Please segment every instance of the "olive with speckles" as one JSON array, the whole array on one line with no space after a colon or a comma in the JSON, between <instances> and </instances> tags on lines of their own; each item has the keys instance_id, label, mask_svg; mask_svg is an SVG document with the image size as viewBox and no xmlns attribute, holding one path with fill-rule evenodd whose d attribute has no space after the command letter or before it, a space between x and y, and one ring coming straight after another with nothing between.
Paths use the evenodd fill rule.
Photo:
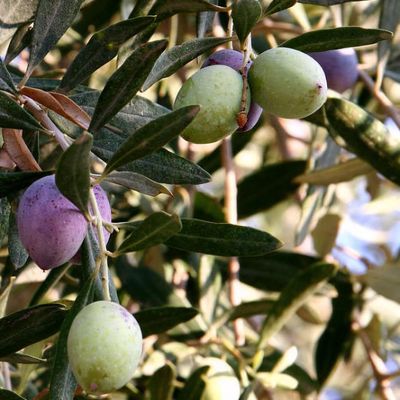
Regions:
<instances>
[{"instance_id":1,"label":"olive with speckles","mask_svg":"<svg viewBox=\"0 0 400 400\"><path fill-rule=\"evenodd\" d=\"M142 334L138 322L126 309L119 304L107 301L97 301L83 308L76 316L69 331L67 343L67 349L70 366L77 381L86 392L93 393L108 393L124 386L132 377L140 361L142 350Z\"/></svg>"},{"instance_id":2,"label":"olive with speckles","mask_svg":"<svg viewBox=\"0 0 400 400\"><path fill-rule=\"evenodd\" d=\"M55 175L42 177L27 188L20 200L17 212L17 223L20 240L34 262L44 270L55 268L71 260L76 261L80 258L76 255L85 237L88 227L88 222L80 210L60 192L55 183ZM100 186L95 186L94 191L102 217L107 221L111 221L111 210L106 194ZM104 228L105 239L108 240L110 233Z\"/></svg>"}]
</instances>

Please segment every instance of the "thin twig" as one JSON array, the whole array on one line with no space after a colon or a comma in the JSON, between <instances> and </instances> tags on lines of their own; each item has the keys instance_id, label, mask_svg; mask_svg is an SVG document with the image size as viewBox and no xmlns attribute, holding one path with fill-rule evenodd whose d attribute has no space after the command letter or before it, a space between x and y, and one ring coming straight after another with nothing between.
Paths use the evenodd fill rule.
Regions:
<instances>
[{"instance_id":1,"label":"thin twig","mask_svg":"<svg viewBox=\"0 0 400 400\"><path fill-rule=\"evenodd\" d=\"M384 362L376 352L366 331L362 328L358 322L353 322L353 329L357 334L361 341L366 351L369 362L375 378L377 382L377 388L382 399L385 400L395 400L396 397L390 386L389 374L387 370L386 366Z\"/></svg>"},{"instance_id":2,"label":"thin twig","mask_svg":"<svg viewBox=\"0 0 400 400\"><path fill-rule=\"evenodd\" d=\"M380 90L375 87L375 83L371 77L367 73L361 69L359 69L359 76L364 82L366 86L374 96L376 99L384 109L387 115L389 115L400 129L400 111L384 93Z\"/></svg>"}]
</instances>

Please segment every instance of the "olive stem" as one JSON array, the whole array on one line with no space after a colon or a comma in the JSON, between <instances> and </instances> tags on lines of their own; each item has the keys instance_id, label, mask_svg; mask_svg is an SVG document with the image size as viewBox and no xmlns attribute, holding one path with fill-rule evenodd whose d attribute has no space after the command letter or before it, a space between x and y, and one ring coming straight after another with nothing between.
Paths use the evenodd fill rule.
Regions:
<instances>
[{"instance_id":1,"label":"olive stem","mask_svg":"<svg viewBox=\"0 0 400 400\"><path fill-rule=\"evenodd\" d=\"M98 239L100 250L100 271L104 300L111 301L111 298L109 288L108 263L108 249L107 251L103 230L103 222L102 218L94 192L92 188L90 188L90 203L95 220L95 224L97 231Z\"/></svg>"}]
</instances>

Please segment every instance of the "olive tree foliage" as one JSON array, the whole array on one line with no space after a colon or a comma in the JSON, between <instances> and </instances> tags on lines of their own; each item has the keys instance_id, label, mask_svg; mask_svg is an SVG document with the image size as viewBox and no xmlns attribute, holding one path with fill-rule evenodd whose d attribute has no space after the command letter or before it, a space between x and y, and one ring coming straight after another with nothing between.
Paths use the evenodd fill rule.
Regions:
<instances>
[{"instance_id":1,"label":"olive tree foliage","mask_svg":"<svg viewBox=\"0 0 400 400\"><path fill-rule=\"evenodd\" d=\"M69 328L79 311L93 301L110 300L122 304L138 320L144 340L143 355L134 376L124 387L106 398L153 400L303 398L334 395L338 398L361 398L372 391L383 398L395 398L397 392L400 312L398 246L399 125L400 41L396 32L400 11L396 0L118 0L0 0L0 196L0 400L42 399L61 400L90 398L75 381L66 351ZM180 87L215 50L232 47L251 59L273 47L291 48L308 54L353 47L358 60L357 81L341 94L332 91L321 108L303 120L286 120L268 113L267 108L255 127L212 144L190 144L179 135L195 119L201 107L192 104L175 110L172 104ZM69 262L43 273L34 263L19 239L16 214L21 196L32 183L54 173L57 188L90 220L77 265ZM107 245L96 233L103 229L90 196L94 184L102 184L112 206L112 222L104 225L112 233ZM215 358L224 361L227 369L220 376L212 369ZM286 86L284 68L267 78ZM335 67L338 80L342 73L340 63Z\"/></svg>"}]
</instances>

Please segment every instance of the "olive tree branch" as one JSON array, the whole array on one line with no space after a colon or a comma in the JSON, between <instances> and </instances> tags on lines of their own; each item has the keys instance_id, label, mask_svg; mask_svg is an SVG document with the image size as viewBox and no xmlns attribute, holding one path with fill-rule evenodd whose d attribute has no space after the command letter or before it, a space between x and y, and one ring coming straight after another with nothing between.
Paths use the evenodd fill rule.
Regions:
<instances>
[{"instance_id":1,"label":"olive tree branch","mask_svg":"<svg viewBox=\"0 0 400 400\"><path fill-rule=\"evenodd\" d=\"M98 204L92 187L90 187L89 195L91 208L92 208L93 218L97 230L100 252L99 258L100 266L100 272L102 284L104 299L111 302L111 298L109 288L108 263L108 257L109 253L106 246L103 230L104 225L108 230L110 224L105 225L101 214L99 210ZM32 113L40 122L54 137L64 152L70 145L64 134L53 122L42 108L33 100L26 96L20 96L20 100L24 103L26 109Z\"/></svg>"}]
</instances>

